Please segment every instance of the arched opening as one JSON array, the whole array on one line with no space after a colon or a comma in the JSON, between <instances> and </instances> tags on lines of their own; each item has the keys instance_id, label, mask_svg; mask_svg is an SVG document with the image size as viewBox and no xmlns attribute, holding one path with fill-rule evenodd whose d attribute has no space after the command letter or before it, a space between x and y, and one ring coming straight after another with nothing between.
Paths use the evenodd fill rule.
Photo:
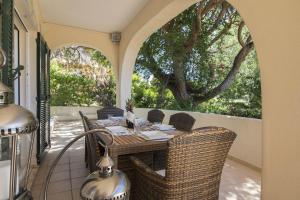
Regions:
<instances>
[{"instance_id":1,"label":"arched opening","mask_svg":"<svg viewBox=\"0 0 300 200\"><path fill-rule=\"evenodd\" d=\"M78 111L81 110L87 114L89 114L89 107L93 107L114 106L116 103L116 95L115 91L116 85L111 63L101 52L96 49L79 45L71 45L62 47L53 51L51 56L50 79L51 100L52 112L53 115L60 116L66 115L70 117L74 116L78 117Z\"/></svg>"},{"instance_id":2,"label":"arched opening","mask_svg":"<svg viewBox=\"0 0 300 200\"><path fill-rule=\"evenodd\" d=\"M253 41L249 32L237 10L226 1L218 2L206 0L195 4L167 23L145 40L138 54L135 65L132 84L132 96L136 103L138 114L146 116L148 109L143 108L156 108L163 109L168 116L180 111L187 112L196 119L196 127L207 126L222 126L238 132L238 137L230 153L230 158L249 167L249 175L254 167L257 171L255 177L251 177L245 172L244 182L237 181L231 173L231 183L221 191L222 199L230 198L230 195L234 195L238 198L260 199L261 142L262 137L261 106L261 89L259 67ZM226 163L225 168L226 173L234 172L234 164ZM213 113L222 115L209 115L205 113ZM169 123L167 118L164 123Z\"/></svg>"},{"instance_id":3,"label":"arched opening","mask_svg":"<svg viewBox=\"0 0 300 200\"><path fill-rule=\"evenodd\" d=\"M261 95L259 69L256 53L250 34L241 17L236 10L227 3L220 4L218 8L211 7L207 14L203 14L201 22L194 21L199 3L188 9L154 33L146 40L140 50L135 65L134 74L134 81L139 85L143 86L142 81L146 81L144 87L152 81L151 85L156 91L157 95L149 98L143 94L139 94L140 90L133 91L136 99L142 107L153 107L189 110L191 111L200 110L203 112L211 112L246 117L261 118ZM218 103L224 109L218 109L214 104L217 97ZM196 23L201 23L201 27L196 27ZM215 13L208 13L218 9ZM137 75L142 78L139 81ZM207 4L212 1L206 1ZM248 39L248 43L244 41Z\"/></svg>"}]
</instances>

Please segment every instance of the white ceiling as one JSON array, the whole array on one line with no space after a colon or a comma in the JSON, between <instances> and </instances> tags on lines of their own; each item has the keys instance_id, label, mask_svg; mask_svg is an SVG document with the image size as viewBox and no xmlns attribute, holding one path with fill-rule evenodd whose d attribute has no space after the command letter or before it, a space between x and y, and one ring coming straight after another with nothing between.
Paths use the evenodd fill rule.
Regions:
<instances>
[{"instance_id":1,"label":"white ceiling","mask_svg":"<svg viewBox=\"0 0 300 200\"><path fill-rule=\"evenodd\" d=\"M44 22L46 22L76 27L110 33L116 31L122 31L134 18L138 13L146 4L150 0L39 0L39 4L41 11L41 15Z\"/></svg>"}]
</instances>

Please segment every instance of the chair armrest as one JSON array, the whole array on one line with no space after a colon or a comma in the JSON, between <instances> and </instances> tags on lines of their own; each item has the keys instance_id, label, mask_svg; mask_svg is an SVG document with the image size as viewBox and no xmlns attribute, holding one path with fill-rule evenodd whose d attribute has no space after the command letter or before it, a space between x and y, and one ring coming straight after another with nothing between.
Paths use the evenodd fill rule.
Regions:
<instances>
[{"instance_id":1,"label":"chair armrest","mask_svg":"<svg viewBox=\"0 0 300 200\"><path fill-rule=\"evenodd\" d=\"M141 176L145 176L144 177L152 182L162 185L166 185L166 182L165 177L162 176L157 173L143 162L137 158L133 156L130 156L130 159L134 166L134 167Z\"/></svg>"}]
</instances>

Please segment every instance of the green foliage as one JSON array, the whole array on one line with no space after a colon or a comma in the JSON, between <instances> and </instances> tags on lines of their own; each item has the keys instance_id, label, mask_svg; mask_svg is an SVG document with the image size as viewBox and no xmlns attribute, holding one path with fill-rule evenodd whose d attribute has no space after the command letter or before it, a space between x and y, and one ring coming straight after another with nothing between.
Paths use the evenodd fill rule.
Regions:
<instances>
[{"instance_id":1,"label":"green foliage","mask_svg":"<svg viewBox=\"0 0 300 200\"><path fill-rule=\"evenodd\" d=\"M98 51L96 50L84 47L73 46L63 48L55 52L52 56L50 72L51 80L50 78L51 101L51 106L84 106L97 105L106 106L115 105L116 100L115 87L115 82L109 61ZM83 61L84 59L89 61Z\"/></svg>"},{"instance_id":2,"label":"green foliage","mask_svg":"<svg viewBox=\"0 0 300 200\"><path fill-rule=\"evenodd\" d=\"M94 103L95 100L93 96L94 85L95 85L94 81L79 75L66 72L63 68L56 63L51 63L50 74L51 78L50 82L51 88L51 106L60 106L87 105L89 106Z\"/></svg>"},{"instance_id":3,"label":"green foliage","mask_svg":"<svg viewBox=\"0 0 300 200\"><path fill-rule=\"evenodd\" d=\"M137 107L148 108L152 108L159 107L158 104L159 99L160 101L161 94L159 90L160 89L157 83L157 80L153 79L152 81L148 82L137 74L138 73L134 73L132 79L132 95L134 99L135 105ZM164 98L162 104L161 102L162 107L166 108L170 108L174 107L175 101L175 100L170 90L165 90L163 93Z\"/></svg>"},{"instance_id":4,"label":"green foliage","mask_svg":"<svg viewBox=\"0 0 300 200\"><path fill-rule=\"evenodd\" d=\"M261 89L259 71L258 67L253 67L253 64L251 65L255 58L255 53L252 53L247 60L240 70L240 71L231 87L217 97L210 100L199 105L196 110L203 112L212 113L216 113L235 116L248 117L257 118L261 118Z\"/></svg>"},{"instance_id":5,"label":"green foliage","mask_svg":"<svg viewBox=\"0 0 300 200\"><path fill-rule=\"evenodd\" d=\"M111 64L110 63L106 57L102 54L101 53L100 51L93 50L91 53L91 58L94 62L95 61L102 66L107 67L109 68Z\"/></svg>"},{"instance_id":6,"label":"green foliage","mask_svg":"<svg viewBox=\"0 0 300 200\"><path fill-rule=\"evenodd\" d=\"M95 90L93 94L96 98L97 104L105 107L106 106L114 106L116 103L116 87L114 78L110 71L110 77L108 82L104 85L96 86Z\"/></svg>"}]
</instances>

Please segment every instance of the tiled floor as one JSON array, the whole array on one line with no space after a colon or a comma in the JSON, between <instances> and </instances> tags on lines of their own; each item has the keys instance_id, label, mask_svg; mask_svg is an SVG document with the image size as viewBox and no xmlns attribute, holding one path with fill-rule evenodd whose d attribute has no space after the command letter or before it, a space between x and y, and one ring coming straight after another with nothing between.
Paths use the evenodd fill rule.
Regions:
<instances>
[{"instance_id":1,"label":"tiled floor","mask_svg":"<svg viewBox=\"0 0 300 200\"><path fill-rule=\"evenodd\" d=\"M56 167L51 179L48 191L48 200L66 200L79 199L79 191L81 184L86 176L88 175L88 171L85 167L84 158L84 139L81 139L74 144L64 155ZM42 190L45 178L49 168L52 162L63 147L72 139L82 131L81 121L75 121L71 122L57 123L53 132L52 133L52 146L38 172L32 187L32 191L34 199L42 199Z\"/></svg>"},{"instance_id":2,"label":"tiled floor","mask_svg":"<svg viewBox=\"0 0 300 200\"><path fill-rule=\"evenodd\" d=\"M52 177L48 191L48 200L79 200L79 190L82 183L88 174L88 170L85 168L84 159L84 140L81 139L71 147L62 158L56 168ZM238 163L231 160L227 160L223 172L220 193L220 200L259 200L261 187L260 174L257 172ZM45 178L50 165L54 159L63 147L69 141L82 131L81 121L73 121L71 122L57 122L54 130L52 133L52 147L40 168L34 181L32 188L32 192L35 200L43 199L42 190Z\"/></svg>"}]
</instances>

